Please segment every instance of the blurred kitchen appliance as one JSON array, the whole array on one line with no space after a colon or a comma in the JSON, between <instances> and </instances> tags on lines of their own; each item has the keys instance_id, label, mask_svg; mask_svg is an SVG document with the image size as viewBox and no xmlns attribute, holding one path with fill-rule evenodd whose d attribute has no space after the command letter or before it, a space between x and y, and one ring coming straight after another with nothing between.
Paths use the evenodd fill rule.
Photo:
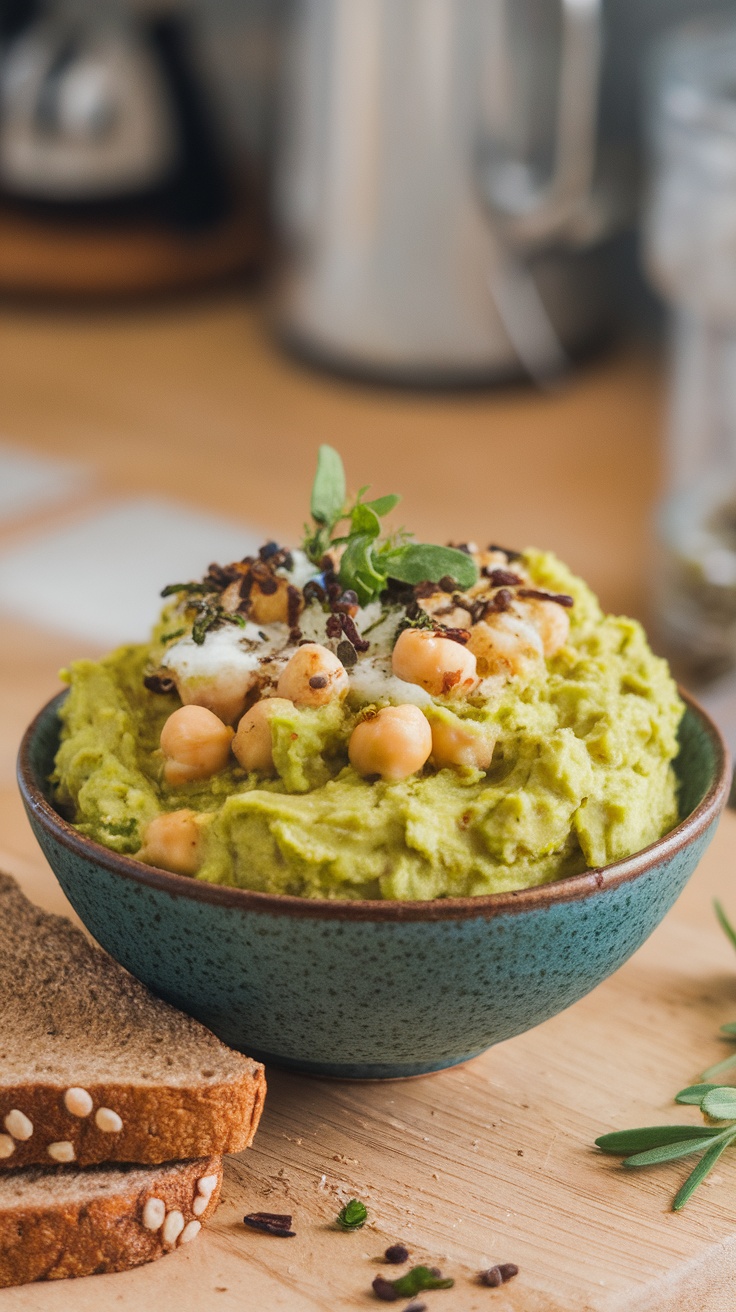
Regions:
<instances>
[{"instance_id":1,"label":"blurred kitchen appliance","mask_svg":"<svg viewBox=\"0 0 736 1312\"><path fill-rule=\"evenodd\" d=\"M598 101L602 39L602 0L296 0L285 65L283 132L277 168L277 213L287 252L277 300L280 331L297 350L336 368L408 383L469 383L529 374L540 379L563 370L569 359L602 338L610 324L605 282L605 244L631 210L633 188L598 136Z\"/></svg>"},{"instance_id":2,"label":"blurred kitchen appliance","mask_svg":"<svg viewBox=\"0 0 736 1312\"><path fill-rule=\"evenodd\" d=\"M668 428L668 487L659 522L662 556L657 605L663 642L689 684L703 686L736 669L736 17L718 22L694 22L677 31L663 45L656 60L651 115L653 170L645 228L646 261L651 277L671 307L672 329L670 409ZM732 737L736 746L736 677L726 688L731 705Z\"/></svg>"},{"instance_id":3,"label":"blurred kitchen appliance","mask_svg":"<svg viewBox=\"0 0 736 1312\"><path fill-rule=\"evenodd\" d=\"M228 157L192 37L192 13L180 4L164 0L129 5L120 0L61 0L29 6L25 23L19 0L15 0L14 20L0 51L0 287L39 291L116 292L160 289L207 279L241 267L254 257L258 244L259 210L253 178L245 178Z\"/></svg>"}]
</instances>

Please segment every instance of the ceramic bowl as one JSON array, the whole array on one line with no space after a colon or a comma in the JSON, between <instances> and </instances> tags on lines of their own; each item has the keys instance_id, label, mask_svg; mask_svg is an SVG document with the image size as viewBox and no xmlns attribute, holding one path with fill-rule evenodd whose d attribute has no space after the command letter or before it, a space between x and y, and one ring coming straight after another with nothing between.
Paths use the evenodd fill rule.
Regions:
<instances>
[{"instance_id":1,"label":"ceramic bowl","mask_svg":"<svg viewBox=\"0 0 736 1312\"><path fill-rule=\"evenodd\" d=\"M148 867L81 836L52 808L46 783L58 743L60 695L44 708L25 734L19 758L19 783L31 825L66 895L99 944L156 992L205 1023L227 1043L265 1061L311 1073L351 1078L396 1078L431 1072L466 1060L495 1044L529 1029L574 1003L623 964L651 934L682 890L712 838L730 787L730 765L719 733L703 711L687 696L676 769L680 783L680 823L668 835L628 859L541 887L506 894L425 902L319 901L225 888Z\"/></svg>"}]
</instances>

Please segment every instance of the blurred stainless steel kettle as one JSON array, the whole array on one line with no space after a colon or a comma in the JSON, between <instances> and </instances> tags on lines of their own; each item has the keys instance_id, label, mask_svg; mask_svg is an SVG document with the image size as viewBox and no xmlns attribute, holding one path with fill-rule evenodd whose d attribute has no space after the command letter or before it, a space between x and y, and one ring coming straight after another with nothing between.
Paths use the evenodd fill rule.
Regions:
<instances>
[{"instance_id":1,"label":"blurred stainless steel kettle","mask_svg":"<svg viewBox=\"0 0 736 1312\"><path fill-rule=\"evenodd\" d=\"M409 383L465 383L528 374L540 380L564 369L570 355L586 347L604 328L607 314L599 246L616 221L598 174L597 110L601 39L601 0L480 0L296 0L285 62L281 136L277 162L276 213L286 249L277 299L280 331L297 350L342 371Z\"/></svg>"}]
</instances>

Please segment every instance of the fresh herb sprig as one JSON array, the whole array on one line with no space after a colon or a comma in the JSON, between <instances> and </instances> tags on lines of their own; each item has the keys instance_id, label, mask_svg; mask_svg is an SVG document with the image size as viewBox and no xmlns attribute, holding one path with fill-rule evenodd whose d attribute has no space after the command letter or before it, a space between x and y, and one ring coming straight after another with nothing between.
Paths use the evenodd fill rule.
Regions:
<instances>
[{"instance_id":1,"label":"fresh herb sprig","mask_svg":"<svg viewBox=\"0 0 736 1312\"><path fill-rule=\"evenodd\" d=\"M697 1106L705 1117L720 1124L690 1125L661 1125L610 1133L599 1137L594 1143L605 1152L624 1157L622 1165L630 1169L656 1165L698 1153L703 1155L673 1199L672 1208L676 1212L683 1208L696 1189L705 1179L726 1149L736 1143L736 1088L713 1083L711 1078L736 1064L736 1053L704 1071L701 1083L689 1086L676 1093L674 1101L679 1104ZM729 921L720 903L715 902L714 907L719 923L736 949L736 931ZM736 1039L736 1023L721 1026L721 1033Z\"/></svg>"},{"instance_id":2,"label":"fresh herb sprig","mask_svg":"<svg viewBox=\"0 0 736 1312\"><path fill-rule=\"evenodd\" d=\"M353 1231L362 1228L365 1224L368 1214L366 1206L360 1201L356 1199L352 1199L342 1208L337 1217L337 1223L344 1231Z\"/></svg>"},{"instance_id":3,"label":"fresh herb sprig","mask_svg":"<svg viewBox=\"0 0 736 1312\"><path fill-rule=\"evenodd\" d=\"M390 494L368 501L363 499L368 489L363 487L351 506L347 504L345 476L341 458L333 448L323 444L320 448L311 499L312 524L305 527L304 551L313 563L320 565L324 555L331 547L344 546L339 567L339 579L344 588L355 591L362 606L379 596L391 579L411 585L450 577L462 591L472 587L477 580L477 568L471 556L455 548L413 542L405 531L383 537L381 521L400 503L399 495ZM338 533L339 526L349 520L348 532Z\"/></svg>"}]
</instances>

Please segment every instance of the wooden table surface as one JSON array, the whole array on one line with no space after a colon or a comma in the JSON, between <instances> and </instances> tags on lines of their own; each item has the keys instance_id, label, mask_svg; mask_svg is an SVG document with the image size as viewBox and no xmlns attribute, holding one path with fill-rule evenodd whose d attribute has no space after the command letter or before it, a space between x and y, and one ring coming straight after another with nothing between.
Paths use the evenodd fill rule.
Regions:
<instances>
[{"instance_id":1,"label":"wooden table surface","mask_svg":"<svg viewBox=\"0 0 736 1312\"><path fill-rule=\"evenodd\" d=\"M457 1280L454 1289L424 1296L436 1312L510 1312L727 1312L736 1271L736 1163L726 1160L681 1216L669 1213L669 1200L686 1171L678 1164L632 1177L590 1147L598 1132L661 1119L698 1119L671 1106L671 1094L723 1054L717 1026L736 1017L736 960L715 924L709 902L715 892L736 911L731 873L736 846L736 817L728 815L694 880L664 924L628 965L571 1010L461 1068L411 1082L357 1085L269 1072L269 1097L254 1148L228 1162L223 1206L199 1242L137 1272L0 1292L2 1312L113 1308L184 1312L287 1309L292 1312L378 1306L369 1290L386 1243L398 1240ZM649 571L649 517L657 483L663 384L656 363L630 350L597 364L554 397L515 391L436 397L377 391L324 379L282 359L270 346L257 308L234 297L116 315L0 311L0 436L38 453L85 460L96 476L75 500L0 529L0 550L122 492L152 490L291 538L300 530L318 441L330 441L345 454L350 483L404 492L404 518L419 534L552 546L589 579L609 608L645 613ZM61 910L65 901L31 836L15 792L12 763L22 726L56 687L57 667L81 652L79 641L0 615L0 862L39 903ZM291 1211L298 1237L287 1243L244 1230L241 1215L250 1210ZM334 1229L335 1211L352 1195L367 1201L371 1221L363 1231L348 1236ZM521 1274L500 1291L478 1287L473 1273L495 1261L517 1262Z\"/></svg>"}]
</instances>

